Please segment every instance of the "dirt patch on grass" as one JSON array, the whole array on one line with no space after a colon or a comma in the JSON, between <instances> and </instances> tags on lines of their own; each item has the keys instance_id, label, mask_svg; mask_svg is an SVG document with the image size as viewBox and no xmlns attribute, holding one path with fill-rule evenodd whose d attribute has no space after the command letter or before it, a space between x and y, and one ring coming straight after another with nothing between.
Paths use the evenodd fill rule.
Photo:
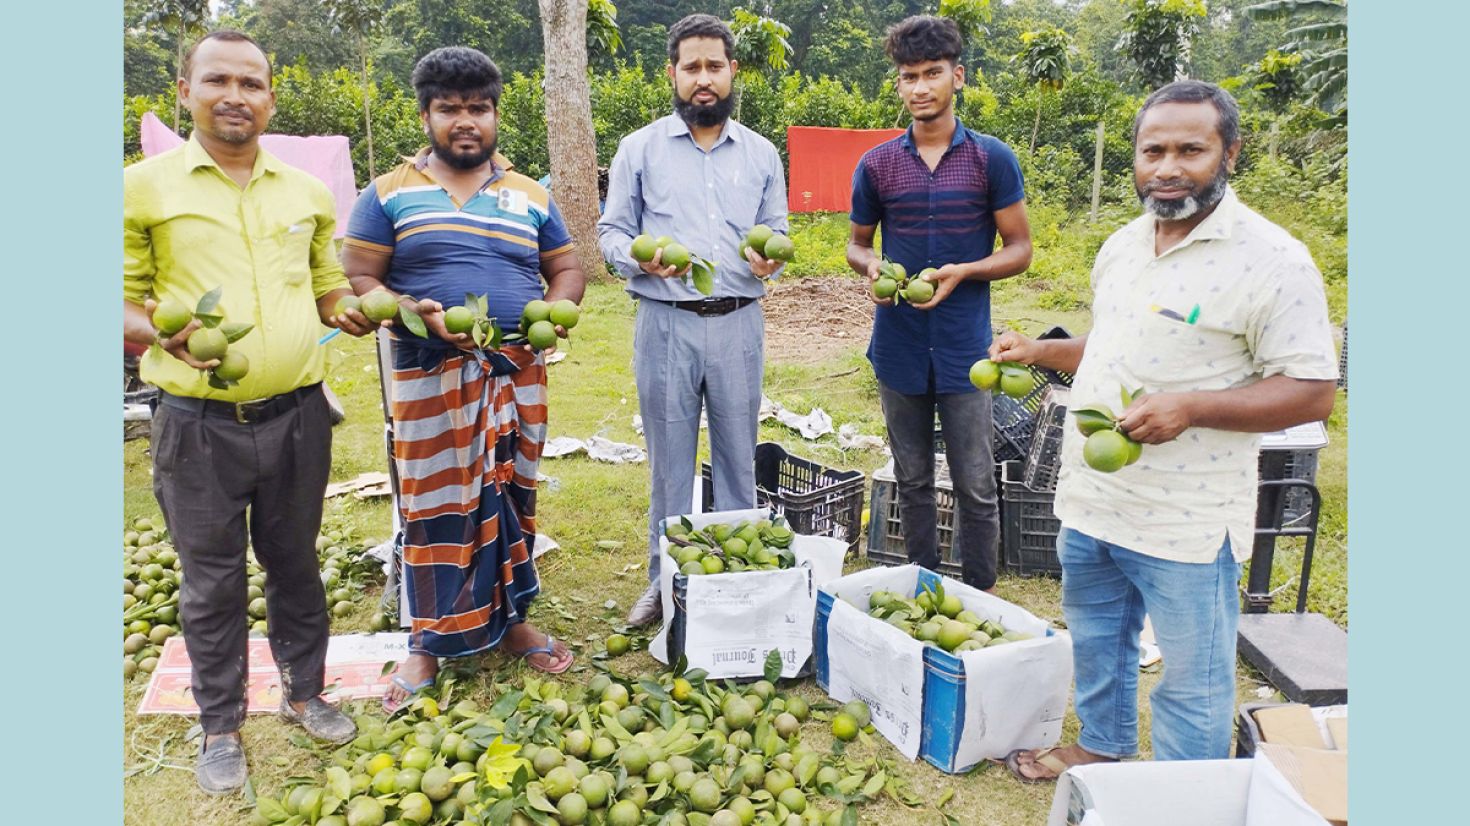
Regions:
<instances>
[{"instance_id":1,"label":"dirt patch on grass","mask_svg":"<svg viewBox=\"0 0 1470 826\"><path fill-rule=\"evenodd\" d=\"M854 349L865 350L871 333L875 307L868 297L865 283L857 278L839 277L810 277L775 284L763 303L766 327L765 355L768 360L788 363L813 364Z\"/></svg>"}]
</instances>

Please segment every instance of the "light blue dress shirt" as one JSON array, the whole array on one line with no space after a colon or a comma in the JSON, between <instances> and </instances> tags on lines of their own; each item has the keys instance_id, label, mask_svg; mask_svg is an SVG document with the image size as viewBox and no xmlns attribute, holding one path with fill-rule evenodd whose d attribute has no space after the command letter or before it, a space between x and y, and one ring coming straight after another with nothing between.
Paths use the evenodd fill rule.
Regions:
<instances>
[{"instance_id":1,"label":"light blue dress shirt","mask_svg":"<svg viewBox=\"0 0 1470 826\"><path fill-rule=\"evenodd\" d=\"M628 283L627 291L638 297L666 301L700 300L706 297L680 278L661 278L644 273L629 251L635 235L671 236L696 255L716 263L713 297L762 297L766 291L738 250L748 229L763 222L782 234L788 230L786 184L779 156L772 142L732 120L727 120L720 137L708 152L698 146L684 121L672 113L623 138L613 161L605 208L597 225L602 255Z\"/></svg>"}]
</instances>

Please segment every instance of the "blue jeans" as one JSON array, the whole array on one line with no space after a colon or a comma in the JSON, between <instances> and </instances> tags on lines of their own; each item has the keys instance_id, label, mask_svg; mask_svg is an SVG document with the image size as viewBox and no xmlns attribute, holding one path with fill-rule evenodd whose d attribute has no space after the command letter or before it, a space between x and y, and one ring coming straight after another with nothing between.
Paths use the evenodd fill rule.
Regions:
<instances>
[{"instance_id":1,"label":"blue jeans","mask_svg":"<svg viewBox=\"0 0 1470 826\"><path fill-rule=\"evenodd\" d=\"M1237 590L1241 566L1233 560L1228 537L1213 564L1192 564L1150 557L1063 526L1057 545L1063 572L1063 610L1072 638L1076 688L1075 707L1082 729L1078 745L1095 754L1121 759L1138 752L1137 690L1140 652L1139 636L1147 613L1165 664L1163 678L1151 694L1153 748L1155 760L1228 758L1235 707L1235 664L1239 601Z\"/></svg>"}]
</instances>

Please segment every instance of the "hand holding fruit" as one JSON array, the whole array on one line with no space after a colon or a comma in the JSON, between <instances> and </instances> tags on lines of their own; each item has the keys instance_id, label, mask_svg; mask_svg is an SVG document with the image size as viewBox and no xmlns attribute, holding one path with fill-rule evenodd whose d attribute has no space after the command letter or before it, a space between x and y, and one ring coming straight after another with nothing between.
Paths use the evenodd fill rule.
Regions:
<instances>
[{"instance_id":1,"label":"hand holding fruit","mask_svg":"<svg viewBox=\"0 0 1470 826\"><path fill-rule=\"evenodd\" d=\"M639 262L641 270L650 275L663 278L680 277L690 268L691 260L687 248L677 243L669 236L652 237L647 235L639 235L633 241L631 248L632 257Z\"/></svg>"},{"instance_id":2,"label":"hand holding fruit","mask_svg":"<svg viewBox=\"0 0 1470 826\"><path fill-rule=\"evenodd\" d=\"M1127 433L1121 421L1106 405L1093 405L1074 409L1072 415L1080 432L1087 437L1083 447L1083 457L1086 464L1093 469L1105 473L1112 473L1136 462L1142 456L1142 443ZM1123 387L1121 394L1124 405L1130 411L1142 400L1146 399L1141 389L1132 393Z\"/></svg>"},{"instance_id":3,"label":"hand holding fruit","mask_svg":"<svg viewBox=\"0 0 1470 826\"><path fill-rule=\"evenodd\" d=\"M758 278L763 280L770 277L785 263L794 259L794 245L788 236L775 232L772 228L764 224L758 224L749 230L740 248L740 254L750 262L752 273Z\"/></svg>"},{"instance_id":4,"label":"hand holding fruit","mask_svg":"<svg viewBox=\"0 0 1470 826\"><path fill-rule=\"evenodd\" d=\"M191 355L186 344L193 333L201 328L201 324L183 304L167 299L161 303L148 298L144 305L145 311L159 333L158 344L166 352L193 368L203 370L212 368L218 364L218 359L200 360Z\"/></svg>"},{"instance_id":5,"label":"hand holding fruit","mask_svg":"<svg viewBox=\"0 0 1470 826\"><path fill-rule=\"evenodd\" d=\"M1014 331L1007 331L994 338L988 352L990 360L997 362L1012 362L1025 365L1035 364L1038 354L1038 346L1036 341Z\"/></svg>"},{"instance_id":6,"label":"hand holding fruit","mask_svg":"<svg viewBox=\"0 0 1470 826\"><path fill-rule=\"evenodd\" d=\"M982 390L992 391L998 389L1008 396L1019 399L1025 397L1035 389L1035 379L1029 368L1022 364L1010 361L1000 362L985 359L975 362L971 367L969 376L973 385Z\"/></svg>"},{"instance_id":7,"label":"hand holding fruit","mask_svg":"<svg viewBox=\"0 0 1470 826\"><path fill-rule=\"evenodd\" d=\"M867 273L871 283L870 298L877 306L891 306L895 304L894 297L901 283L907 277L902 265L875 258L868 263Z\"/></svg>"},{"instance_id":8,"label":"hand holding fruit","mask_svg":"<svg viewBox=\"0 0 1470 826\"><path fill-rule=\"evenodd\" d=\"M358 337L372 333L380 326L391 326L391 321L373 322L362 311L360 297L348 293L336 301L332 313L327 320L329 324L351 335Z\"/></svg>"},{"instance_id":9,"label":"hand holding fruit","mask_svg":"<svg viewBox=\"0 0 1470 826\"><path fill-rule=\"evenodd\" d=\"M1175 439L1186 429L1191 426L1192 418L1187 396L1183 394L1135 395L1132 404L1128 406L1117 424L1130 440L1144 444L1161 444Z\"/></svg>"},{"instance_id":10,"label":"hand holding fruit","mask_svg":"<svg viewBox=\"0 0 1470 826\"><path fill-rule=\"evenodd\" d=\"M953 291L957 285L966 279L966 274L959 264L947 264L937 269L927 269L920 273L919 279L931 285L932 293L931 297L924 301L915 300L923 293L917 293L911 303L915 309L930 310L946 299Z\"/></svg>"}]
</instances>

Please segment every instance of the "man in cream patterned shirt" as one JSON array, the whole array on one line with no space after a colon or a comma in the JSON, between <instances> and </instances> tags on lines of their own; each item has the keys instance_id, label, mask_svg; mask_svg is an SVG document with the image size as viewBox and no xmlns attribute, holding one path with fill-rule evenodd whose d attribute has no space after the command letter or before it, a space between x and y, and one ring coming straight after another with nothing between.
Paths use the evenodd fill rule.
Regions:
<instances>
[{"instance_id":1,"label":"man in cream patterned shirt","mask_svg":"<svg viewBox=\"0 0 1470 826\"><path fill-rule=\"evenodd\" d=\"M1100 405L1119 413L1122 431L1144 445L1140 460L1111 474L1092 469L1082 460L1083 435L1070 426L1064 437L1055 511L1063 524L1057 548L1063 571L1063 609L1074 644L1077 713L1082 726L1078 745L1013 753L1006 762L1022 780L1052 780L1070 765L1125 758L1137 754L1137 671L1139 635L1146 613L1151 617L1166 669L1152 696L1152 747L1156 759L1227 758L1234 712L1234 673L1240 563L1250 555L1255 514L1260 434L1327 418L1333 405L1337 367L1321 277L1303 244L1241 203L1228 184L1240 147L1236 102L1218 86L1198 81L1177 81L1149 96L1135 121L1135 179L1146 213L1116 232L1101 248L1092 273L1093 329L1084 338L1038 342L1007 332L991 346L992 359L1036 364L1076 373L1070 397L1075 408ZM1121 391L1144 393L1124 409Z\"/></svg>"}]
</instances>

